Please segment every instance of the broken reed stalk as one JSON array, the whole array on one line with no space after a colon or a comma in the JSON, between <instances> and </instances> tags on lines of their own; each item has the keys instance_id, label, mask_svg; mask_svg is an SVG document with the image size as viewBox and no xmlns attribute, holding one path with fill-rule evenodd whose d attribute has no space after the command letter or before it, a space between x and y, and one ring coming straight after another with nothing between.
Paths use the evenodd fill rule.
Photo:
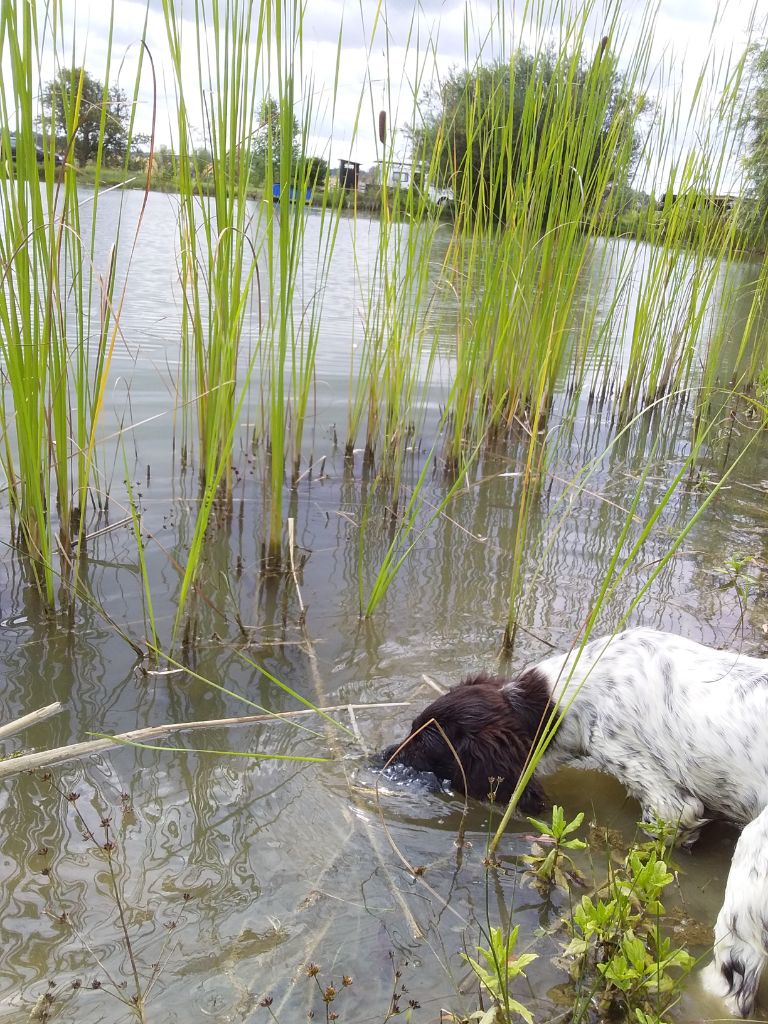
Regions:
<instances>
[{"instance_id":1,"label":"broken reed stalk","mask_svg":"<svg viewBox=\"0 0 768 1024\"><path fill-rule=\"evenodd\" d=\"M63 710L64 705L58 701L34 711L0 727L0 740L5 739L31 726L46 720Z\"/></svg>"},{"instance_id":2,"label":"broken reed stalk","mask_svg":"<svg viewBox=\"0 0 768 1024\"><path fill-rule=\"evenodd\" d=\"M129 745L172 733L205 728L228 727L286 719L307 715L340 711L348 712L349 703L325 708L307 709L271 714L252 715L201 721L159 725L130 731L125 733L72 744L54 749L26 754L0 761L0 780L24 771L50 767L79 757L112 749L125 744ZM358 710L409 706L409 702L387 702L351 705ZM37 712L25 717L31 718L42 713Z\"/></svg>"}]
</instances>

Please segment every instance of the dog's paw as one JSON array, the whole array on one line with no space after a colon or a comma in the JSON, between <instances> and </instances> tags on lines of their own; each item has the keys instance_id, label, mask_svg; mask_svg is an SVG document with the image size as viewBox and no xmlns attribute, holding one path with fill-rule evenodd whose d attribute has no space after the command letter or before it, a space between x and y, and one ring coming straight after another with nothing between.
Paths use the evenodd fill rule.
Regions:
<instances>
[{"instance_id":1,"label":"dog's paw","mask_svg":"<svg viewBox=\"0 0 768 1024\"><path fill-rule=\"evenodd\" d=\"M701 971L699 977L704 991L720 1000L725 1006L730 1014L735 1017L740 1016L736 1000L730 992L729 986L721 971L713 961Z\"/></svg>"},{"instance_id":2,"label":"dog's paw","mask_svg":"<svg viewBox=\"0 0 768 1024\"><path fill-rule=\"evenodd\" d=\"M702 986L706 992L720 1000L733 1017L744 1018L751 1016L754 1010L755 994L756 985L747 984L743 976L735 975L730 963L724 963L719 966L714 960L702 970L699 975Z\"/></svg>"},{"instance_id":3,"label":"dog's paw","mask_svg":"<svg viewBox=\"0 0 768 1024\"><path fill-rule=\"evenodd\" d=\"M720 999L724 1000L728 997L730 990L728 983L716 963L713 961L700 971L699 977L703 988L707 993Z\"/></svg>"}]
</instances>

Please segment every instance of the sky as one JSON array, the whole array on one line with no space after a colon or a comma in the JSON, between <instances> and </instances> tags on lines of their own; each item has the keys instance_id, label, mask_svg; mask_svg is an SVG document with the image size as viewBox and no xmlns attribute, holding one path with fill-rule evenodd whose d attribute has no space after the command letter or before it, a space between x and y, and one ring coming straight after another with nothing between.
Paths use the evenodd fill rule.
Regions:
<instances>
[{"instance_id":1,"label":"sky","mask_svg":"<svg viewBox=\"0 0 768 1024\"><path fill-rule=\"evenodd\" d=\"M336 164L340 158L352 158L368 168L380 155L376 127L379 108L388 108L396 153L406 154L403 127L412 115L414 94L420 96L452 67L460 67L479 53L496 55L532 38L518 6L523 0L508 0L501 24L498 3L462 3L455 0L422 0L415 12L412 0L389 0L380 7L374 0L306 0L303 31L303 66L304 98L314 109L309 151ZM658 0L650 65L656 70L647 83L654 102L684 109L694 92L701 67L707 59L716 63L740 52L750 39L750 22L758 22L751 38L765 40L768 0L760 0L754 10L743 0ZM131 93L143 24L147 16L147 43L157 71L157 114L156 145L173 143L174 85L161 0L120 0L115 0L111 79ZM104 0L61 0L66 49L98 79L105 79L111 6ZM193 18L194 0L175 0L183 18L184 66L189 96L197 92ZM623 47L627 54L640 36L643 14L648 8L643 0L621 0ZM154 95L149 74L144 73L137 101L137 131L150 131ZM595 47L605 31L605 10L595 3L588 20ZM689 145L699 129L680 126L677 146ZM192 125L202 130L203 110L190 103ZM54 64L49 52L44 58L42 78L52 77ZM548 0L539 0L546 17L557 18L553 6L547 10ZM334 78L339 73L334 106Z\"/></svg>"}]
</instances>

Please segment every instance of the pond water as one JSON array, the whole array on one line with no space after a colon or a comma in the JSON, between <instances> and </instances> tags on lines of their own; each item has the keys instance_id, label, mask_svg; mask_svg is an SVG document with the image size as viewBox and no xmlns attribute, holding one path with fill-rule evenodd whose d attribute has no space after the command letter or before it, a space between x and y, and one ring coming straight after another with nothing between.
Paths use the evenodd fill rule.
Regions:
<instances>
[{"instance_id":1,"label":"pond water","mask_svg":"<svg viewBox=\"0 0 768 1024\"><path fill-rule=\"evenodd\" d=\"M193 643L182 655L189 672L146 674L108 619L139 639L144 632L141 580L132 530L127 524L93 538L81 571L95 604L79 603L72 616L45 616L10 549L0 566L0 705L4 722L58 698L65 712L5 743L6 751L48 747L151 725L249 714L233 693L274 712L301 707L255 668L254 661L313 703L334 708L341 730L312 715L233 728L206 729L155 741L174 750L129 747L1 782L0 1022L28 1020L45 992L53 992L49 1018L89 1023L130 1020L132 1011L108 992L110 979L133 990L133 970L119 921L123 912L138 975L152 981L146 1019L181 1024L228 1021L325 1019L318 982L340 989L333 1008L347 1022L383 1021L396 1003L404 1012L414 999L413 1020L438 1021L441 1008L470 1012L478 1007L477 985L458 953L477 944L479 928L511 918L521 925L521 947L539 952L517 994L540 1021L561 1015L566 974L556 962L567 895L542 896L531 884L520 858L531 850L531 825L515 821L500 848L502 868L488 875L483 863L491 810L441 792L376 775L368 756L397 738L433 692L424 675L446 686L478 668L511 672L555 648L568 649L597 595L648 457L654 459L635 512L643 522L658 505L690 448L691 412L643 417L608 450L611 410L581 405L567 419L554 410L547 428L559 431L557 456L535 496L535 522L547 535L531 534L520 634L510 664L499 666L525 450L512 441L488 448L447 512L428 523L371 621L359 619L360 575L366 595L391 537L383 498L376 495L361 554L361 515L370 486L358 454L350 464L343 449L350 363L362 336L361 287L376 248L376 223L344 221L325 299L317 374L317 414L304 446L323 470L304 477L289 500L304 561L297 583L260 576L263 454L249 445L255 402L236 442L237 481L233 509L208 540ZM180 317L174 198L152 194L131 270L103 435L135 423L124 444L141 505L156 619L168 635L199 496L194 467L182 472L170 445ZM707 643L763 654L768 608L764 583L768 462L759 442L747 454L632 611L630 623L668 629ZM743 408L714 431L697 475L685 479L663 512L639 559L601 610L597 631L610 631L712 488L754 434ZM721 899L736 832L713 825L690 854L679 854L679 885L673 898L694 952L702 954ZM627 845L635 838L638 808L611 779L566 771L545 786L570 817L584 809L595 839L583 861L601 875L610 857L599 830L616 830ZM100 465L114 524L126 516L122 455L106 441ZM674 1015L682 1021L718 1014L692 979ZM744 602L724 567L729 556L751 556L752 584ZM434 442L428 416L406 468L413 484ZM627 243L597 240L584 288L598 288L606 253ZM114 898L107 858L95 848L108 816L120 902ZM455 311L446 295L444 308L429 310L449 346ZM424 494L436 506L449 486L436 462ZM328 758L324 761L260 760L194 749ZM576 471L595 458L595 469L583 488L566 490ZM119 196L101 197L104 222L117 216ZM128 195L122 202L135 215L141 197ZM252 309L246 334L257 331L258 310ZM305 973L310 961L321 967L316 980Z\"/></svg>"}]
</instances>

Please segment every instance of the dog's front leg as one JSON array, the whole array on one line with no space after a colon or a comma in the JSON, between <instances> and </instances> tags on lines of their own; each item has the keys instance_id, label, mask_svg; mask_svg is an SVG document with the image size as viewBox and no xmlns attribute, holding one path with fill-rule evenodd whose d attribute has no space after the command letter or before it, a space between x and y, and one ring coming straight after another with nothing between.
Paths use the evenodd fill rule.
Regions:
<instances>
[{"instance_id":1,"label":"dog's front leg","mask_svg":"<svg viewBox=\"0 0 768 1024\"><path fill-rule=\"evenodd\" d=\"M698 839L701 829L709 822L703 802L680 783L679 774L649 752L634 752L631 756L627 754L628 744L624 736L617 740L599 737L590 737L595 744L595 752L592 756L598 769L615 777L642 806L642 823L648 825L647 832L654 836L658 835L658 822L663 822L670 826L670 833L674 832L674 843L690 847Z\"/></svg>"},{"instance_id":2,"label":"dog's front leg","mask_svg":"<svg viewBox=\"0 0 768 1024\"><path fill-rule=\"evenodd\" d=\"M640 799L642 810L642 823L648 825L647 832L652 835L657 835L659 822L663 822L670 827L670 831L674 837L674 844L689 847L698 840L701 830L710 820L705 815L705 808L702 802L688 793L660 787L655 793L646 791Z\"/></svg>"},{"instance_id":3,"label":"dog's front leg","mask_svg":"<svg viewBox=\"0 0 768 1024\"><path fill-rule=\"evenodd\" d=\"M681 812L669 807L665 807L665 811L660 811L655 808L643 807L640 825L644 832L654 838L659 837L662 826L665 831L665 842L672 846L679 846L688 851L698 841L702 828L712 820L701 816L694 808L687 808Z\"/></svg>"},{"instance_id":4,"label":"dog's front leg","mask_svg":"<svg viewBox=\"0 0 768 1024\"><path fill-rule=\"evenodd\" d=\"M756 994L761 974L768 957L768 806L743 831L736 845L727 882L724 902L716 922L713 962L702 972L706 989L722 998L732 1014L747 1017L754 1011Z\"/></svg>"}]
</instances>

